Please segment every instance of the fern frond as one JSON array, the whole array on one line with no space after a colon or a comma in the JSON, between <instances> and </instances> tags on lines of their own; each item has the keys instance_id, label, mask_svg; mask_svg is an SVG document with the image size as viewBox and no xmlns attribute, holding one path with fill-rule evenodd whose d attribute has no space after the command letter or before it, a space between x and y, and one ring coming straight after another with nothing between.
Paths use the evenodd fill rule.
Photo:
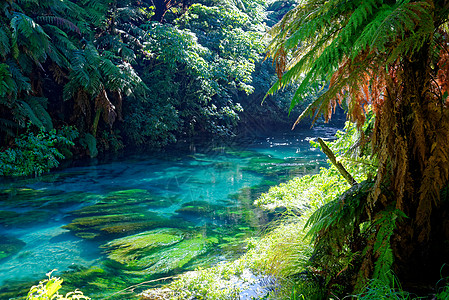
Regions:
<instances>
[{"instance_id":1,"label":"fern frond","mask_svg":"<svg viewBox=\"0 0 449 300\"><path fill-rule=\"evenodd\" d=\"M1 131L12 137L16 136L15 130L19 127L17 123L8 119L0 118L0 131Z\"/></svg>"},{"instance_id":2,"label":"fern frond","mask_svg":"<svg viewBox=\"0 0 449 300\"><path fill-rule=\"evenodd\" d=\"M17 93L19 93L23 91L28 92L32 91L30 79L24 75L22 71L15 61L11 60L9 60L5 62L9 67L9 72L10 70L12 76L15 81L17 88Z\"/></svg>"},{"instance_id":3,"label":"fern frond","mask_svg":"<svg viewBox=\"0 0 449 300\"><path fill-rule=\"evenodd\" d=\"M42 128L46 130L46 131L50 131L53 127L51 118L46 109L46 104L48 99L44 98L34 97L27 97L24 101L20 100L17 112L18 112L24 117L29 119L33 125L37 126L38 128Z\"/></svg>"},{"instance_id":4,"label":"fern frond","mask_svg":"<svg viewBox=\"0 0 449 300\"><path fill-rule=\"evenodd\" d=\"M0 56L6 57L11 51L10 34L8 29L1 24L0 25Z\"/></svg>"},{"instance_id":5,"label":"fern frond","mask_svg":"<svg viewBox=\"0 0 449 300\"><path fill-rule=\"evenodd\" d=\"M80 30L79 29L75 24L68 20L64 18L53 16L40 16L36 17L36 22L42 23L55 25L60 28L69 30L79 34L81 34Z\"/></svg>"},{"instance_id":6,"label":"fern frond","mask_svg":"<svg viewBox=\"0 0 449 300\"><path fill-rule=\"evenodd\" d=\"M0 103L5 104L9 107L10 107L10 101L5 99L10 95L17 95L18 91L18 89L12 74L11 73L9 69L9 65L2 63L0 63Z\"/></svg>"},{"instance_id":7,"label":"fern frond","mask_svg":"<svg viewBox=\"0 0 449 300\"><path fill-rule=\"evenodd\" d=\"M29 49L28 54L31 57L37 62L43 61L46 57L46 50L48 49L49 41L49 37L44 31L40 25L36 23L33 19L26 15L18 12L14 12L13 17L10 22L10 25L12 29L12 46L17 45L22 45Z\"/></svg>"}]
</instances>

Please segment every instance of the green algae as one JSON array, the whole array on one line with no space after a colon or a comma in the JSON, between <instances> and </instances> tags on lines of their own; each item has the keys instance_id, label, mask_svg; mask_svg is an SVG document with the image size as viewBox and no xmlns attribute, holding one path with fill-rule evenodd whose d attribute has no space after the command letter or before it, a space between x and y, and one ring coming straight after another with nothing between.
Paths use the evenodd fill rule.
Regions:
<instances>
[{"instance_id":1,"label":"green algae","mask_svg":"<svg viewBox=\"0 0 449 300\"><path fill-rule=\"evenodd\" d=\"M206 201L202 201L198 200L199 201L193 201L182 204L181 208L177 209L176 212L180 214L184 214L198 216L202 216L209 217L211 216L223 214L226 208L222 206L212 204Z\"/></svg>"},{"instance_id":2,"label":"green algae","mask_svg":"<svg viewBox=\"0 0 449 300\"><path fill-rule=\"evenodd\" d=\"M147 212L142 213L127 213L107 215L97 215L86 217L76 218L69 224L62 227L74 232L78 236L82 238L89 239L100 237L103 235L111 235L109 234L124 235L134 233L138 231L156 227L161 223L164 219L160 217L155 213Z\"/></svg>"},{"instance_id":3,"label":"green algae","mask_svg":"<svg viewBox=\"0 0 449 300\"><path fill-rule=\"evenodd\" d=\"M46 196L50 196L59 194L63 193L62 191L46 190L39 190L28 188L11 188L7 189L0 190L0 200L7 202L16 202L17 200L22 201L30 201Z\"/></svg>"},{"instance_id":4,"label":"green algae","mask_svg":"<svg viewBox=\"0 0 449 300\"><path fill-rule=\"evenodd\" d=\"M1 235L0 238L1 241L0 246L0 260L6 258L19 252L26 244L26 243L21 240L18 239L13 237Z\"/></svg>"},{"instance_id":5,"label":"green algae","mask_svg":"<svg viewBox=\"0 0 449 300\"><path fill-rule=\"evenodd\" d=\"M48 222L54 214L50 211L46 210L33 210L26 212L22 213L18 213L13 211L0 211L0 225L7 227L25 227L36 224Z\"/></svg>"},{"instance_id":6,"label":"green algae","mask_svg":"<svg viewBox=\"0 0 449 300\"><path fill-rule=\"evenodd\" d=\"M122 210L124 213L120 213L108 215L92 215L87 217L75 218L72 222L62 227L75 233L76 236L86 239L102 239L110 237L124 236L152 229L165 227L182 228L187 228L193 224L184 220L173 220L161 217L157 213L146 210L142 212L142 208L140 208L139 212L128 212L131 210L125 206Z\"/></svg>"},{"instance_id":7,"label":"green algae","mask_svg":"<svg viewBox=\"0 0 449 300\"><path fill-rule=\"evenodd\" d=\"M205 253L209 250L210 244L213 242L201 237L197 237L190 239L186 239L170 247L165 247L154 252L137 260L131 262L126 266L131 271L125 271L125 273L135 275L145 275L164 274L181 268L192 260Z\"/></svg>"},{"instance_id":8,"label":"green algae","mask_svg":"<svg viewBox=\"0 0 449 300\"><path fill-rule=\"evenodd\" d=\"M166 228L143 232L138 234L116 239L102 246L103 248L107 248L107 258L121 264L126 264L136 260L157 248L169 246L180 242L184 237L184 233L177 229Z\"/></svg>"}]
</instances>

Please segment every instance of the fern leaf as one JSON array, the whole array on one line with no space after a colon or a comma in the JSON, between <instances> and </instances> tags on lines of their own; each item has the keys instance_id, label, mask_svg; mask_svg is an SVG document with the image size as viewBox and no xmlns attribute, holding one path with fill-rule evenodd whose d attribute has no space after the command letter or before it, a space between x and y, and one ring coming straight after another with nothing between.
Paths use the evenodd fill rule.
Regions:
<instances>
[{"instance_id":1,"label":"fern leaf","mask_svg":"<svg viewBox=\"0 0 449 300\"><path fill-rule=\"evenodd\" d=\"M10 34L6 33L8 32L7 28L6 28L0 24L0 55L4 57L6 57L11 51Z\"/></svg>"},{"instance_id":2,"label":"fern leaf","mask_svg":"<svg viewBox=\"0 0 449 300\"><path fill-rule=\"evenodd\" d=\"M78 27L72 22L64 18L53 16L39 16L35 18L37 22L51 24L55 25L62 29L67 29L76 33L81 34L81 33Z\"/></svg>"}]
</instances>

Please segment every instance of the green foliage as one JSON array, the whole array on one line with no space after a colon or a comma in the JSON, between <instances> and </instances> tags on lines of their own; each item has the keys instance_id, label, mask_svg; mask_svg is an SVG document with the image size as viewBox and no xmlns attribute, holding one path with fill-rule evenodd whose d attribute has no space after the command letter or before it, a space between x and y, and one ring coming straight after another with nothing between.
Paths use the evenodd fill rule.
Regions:
<instances>
[{"instance_id":1,"label":"green foliage","mask_svg":"<svg viewBox=\"0 0 449 300\"><path fill-rule=\"evenodd\" d=\"M242 110L241 105L234 100L240 91L247 94L253 91L251 74L255 68L255 61L260 60L263 49L261 41L262 30L252 25L260 25L260 21L251 20L247 14L234 6L232 10L226 9L228 2L224 1L219 5L193 4L184 15L175 22L177 26L153 22L140 26L147 31L149 38L145 47L151 62L144 77L144 81L153 93L146 95L145 103L133 107L132 115L140 114L139 106L151 105L153 110L158 110L160 114L146 113L142 118L159 119L151 124L160 124L156 130L161 136L163 145L173 136L173 129L179 128L183 134L193 135L199 132L223 135L230 135L239 118L239 114ZM140 122L141 132L154 132L149 125ZM251 5L256 9L248 12L257 13L263 6L256 2ZM174 122L163 116L176 113L178 121ZM147 137L137 137L136 140L152 140ZM153 135L152 139L158 140L157 135ZM136 124L134 117L129 120Z\"/></svg>"},{"instance_id":2,"label":"green foliage","mask_svg":"<svg viewBox=\"0 0 449 300\"><path fill-rule=\"evenodd\" d=\"M84 136L84 137L80 139L80 144L86 148L87 148L89 155L93 158L97 156L98 155L97 142L96 138L92 135L88 133Z\"/></svg>"},{"instance_id":3,"label":"green foliage","mask_svg":"<svg viewBox=\"0 0 449 300\"><path fill-rule=\"evenodd\" d=\"M273 93L288 84L297 81L301 82L292 100L291 108L301 102L311 83L321 80L329 82L345 58L354 59L359 56L366 57L351 73L348 78L341 77L335 85L335 90L331 89L320 97L304 112L304 116L314 116L321 113L327 114L329 101L334 100L337 90L341 90L343 86L350 85L356 86L370 70L373 64L387 64L395 61L402 56L407 56L423 46L425 42L434 33L434 24L429 8L430 4L424 2L402 1L395 1L391 2L374 0L368 1L329 1L322 3L313 0L305 1L286 14L282 21L275 25L270 31L273 39L268 47L269 55L276 59L279 67L279 81L271 88L269 93Z\"/></svg>"},{"instance_id":4,"label":"green foliage","mask_svg":"<svg viewBox=\"0 0 449 300\"><path fill-rule=\"evenodd\" d=\"M146 89L144 85L129 62L135 55L129 47L119 39L117 33L113 35L113 41L106 44L101 33L94 39L94 35L99 26L103 32L111 29L106 26L106 19L114 13L113 8L130 5L130 1L120 1L113 6L109 2L99 1L46 1L5 1L1 3L0 50L2 61L0 68L0 110L5 112L3 123L13 122L23 129L28 121L40 128L52 129L55 117L62 115L49 113L48 108L58 111L70 111L72 115L61 117L76 123L82 132L90 132L95 112L100 112L104 122L99 128L111 127L117 116L121 120L121 108L122 96ZM133 14L138 9L134 7L123 16ZM12 135L8 128L0 127L0 129ZM135 14L134 20L142 17L142 13ZM62 100L70 100L67 104ZM97 131L98 124L93 128Z\"/></svg>"},{"instance_id":5,"label":"green foliage","mask_svg":"<svg viewBox=\"0 0 449 300\"><path fill-rule=\"evenodd\" d=\"M354 298L362 300L388 299L392 299L403 300L412 299L408 293L399 288L394 288L395 285L386 284L385 282L379 279L372 279L360 294L354 296Z\"/></svg>"},{"instance_id":6,"label":"green foliage","mask_svg":"<svg viewBox=\"0 0 449 300\"><path fill-rule=\"evenodd\" d=\"M59 165L59 161L66 157L61 153L61 149L74 145L73 140L78 136L78 132L74 129L70 127L64 127L58 131L54 129L48 132L42 129L35 133L29 127L27 133L23 134L16 138L14 147L6 149L0 153L0 175L5 176L17 176L40 175Z\"/></svg>"},{"instance_id":7,"label":"green foliage","mask_svg":"<svg viewBox=\"0 0 449 300\"><path fill-rule=\"evenodd\" d=\"M48 278L39 282L39 284L31 287L28 293L26 300L80 300L85 299L83 300L88 300L91 298L84 296L82 292L78 290L72 291L74 292L69 292L65 295L60 295L58 291L61 289L63 280L61 278L52 276L51 277L51 272L47 274Z\"/></svg>"}]
</instances>

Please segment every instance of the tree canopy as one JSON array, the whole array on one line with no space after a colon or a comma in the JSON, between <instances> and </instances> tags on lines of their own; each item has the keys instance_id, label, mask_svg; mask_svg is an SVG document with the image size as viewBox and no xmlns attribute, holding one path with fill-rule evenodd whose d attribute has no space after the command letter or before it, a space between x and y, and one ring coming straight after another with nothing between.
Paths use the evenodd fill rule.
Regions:
<instances>
[{"instance_id":1,"label":"tree canopy","mask_svg":"<svg viewBox=\"0 0 449 300\"><path fill-rule=\"evenodd\" d=\"M273 124L284 112L285 105L281 96L271 100L275 108L260 107L261 97L272 82L269 63L262 64L265 45L263 38L266 27L265 22L278 17L276 2L269 8L266 0L250 1L215 0L197 1L137 1L133 0L33 1L9 0L0 3L0 130L3 134L0 143L1 150L16 148L27 132L37 134L43 127L46 132L69 125L79 134L71 151L76 155L96 156L100 152L115 151L124 147L162 147L181 138L189 138L196 135L233 136L238 122L254 115L254 111ZM267 8L271 10L270 20L266 18ZM247 113L243 114L243 107L248 107Z\"/></svg>"}]
</instances>

